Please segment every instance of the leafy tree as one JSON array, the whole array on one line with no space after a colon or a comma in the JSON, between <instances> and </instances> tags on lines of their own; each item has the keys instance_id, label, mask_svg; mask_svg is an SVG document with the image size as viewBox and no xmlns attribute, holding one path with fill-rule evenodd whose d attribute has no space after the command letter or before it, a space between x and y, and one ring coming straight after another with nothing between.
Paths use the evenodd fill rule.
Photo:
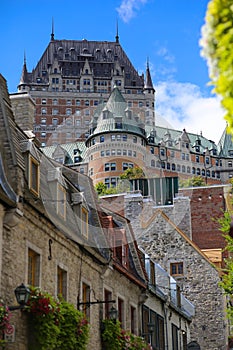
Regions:
<instances>
[{"instance_id":1,"label":"leafy tree","mask_svg":"<svg viewBox=\"0 0 233 350\"><path fill-rule=\"evenodd\" d=\"M226 111L225 119L227 120L229 126L228 127L229 131L233 134L233 52L232 48L233 42L233 5L232 0L211 0L208 5L205 21L202 31L202 38L200 42L202 49L202 55L206 58L209 69L209 74L211 82L214 87L214 91L222 97L221 102Z\"/></svg>"},{"instance_id":2,"label":"leafy tree","mask_svg":"<svg viewBox=\"0 0 233 350\"><path fill-rule=\"evenodd\" d=\"M135 179L144 178L145 176L144 172L143 172L142 168L138 167L132 167L134 168L129 168L124 171L123 174L120 175L120 179L130 179L128 180Z\"/></svg>"},{"instance_id":3,"label":"leafy tree","mask_svg":"<svg viewBox=\"0 0 233 350\"><path fill-rule=\"evenodd\" d=\"M203 176L193 176L193 177L186 180L180 180L179 185L179 187L198 187L205 186L206 184L203 178L201 177Z\"/></svg>"},{"instance_id":4,"label":"leafy tree","mask_svg":"<svg viewBox=\"0 0 233 350\"><path fill-rule=\"evenodd\" d=\"M95 188L99 196L107 195L111 194L115 194L118 193L117 188L112 186L109 187L109 188L102 182L100 182L95 185Z\"/></svg>"}]
</instances>

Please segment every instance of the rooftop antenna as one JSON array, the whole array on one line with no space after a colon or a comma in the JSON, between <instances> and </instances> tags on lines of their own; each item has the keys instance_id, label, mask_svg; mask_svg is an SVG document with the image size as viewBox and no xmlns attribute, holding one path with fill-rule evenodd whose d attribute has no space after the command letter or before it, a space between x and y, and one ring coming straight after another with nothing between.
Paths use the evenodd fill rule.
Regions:
<instances>
[{"instance_id":1,"label":"rooftop antenna","mask_svg":"<svg viewBox=\"0 0 233 350\"><path fill-rule=\"evenodd\" d=\"M51 40L52 42L54 39L54 21L52 16L52 27Z\"/></svg>"},{"instance_id":2,"label":"rooftop antenna","mask_svg":"<svg viewBox=\"0 0 233 350\"><path fill-rule=\"evenodd\" d=\"M116 43L119 43L119 39L118 30L118 19L117 21L117 25L116 30L117 28L116 33L116 35L115 40L116 38Z\"/></svg>"}]
</instances>

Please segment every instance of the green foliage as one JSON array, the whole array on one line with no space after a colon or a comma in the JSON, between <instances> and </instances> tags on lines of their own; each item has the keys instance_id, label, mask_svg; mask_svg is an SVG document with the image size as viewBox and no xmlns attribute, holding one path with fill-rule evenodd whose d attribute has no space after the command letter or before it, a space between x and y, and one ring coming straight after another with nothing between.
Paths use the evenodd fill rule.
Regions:
<instances>
[{"instance_id":1,"label":"green foliage","mask_svg":"<svg viewBox=\"0 0 233 350\"><path fill-rule=\"evenodd\" d=\"M202 32L202 38L200 43L202 47L202 54L207 60L209 68L209 74L211 81L214 86L214 91L222 97L222 101L221 102L226 111L225 119L228 121L228 128L231 133L233 133L233 100L232 102L233 94L233 53L232 49L233 41L233 5L232 0L211 0L208 5L205 21Z\"/></svg>"},{"instance_id":2,"label":"green foliage","mask_svg":"<svg viewBox=\"0 0 233 350\"><path fill-rule=\"evenodd\" d=\"M122 350L126 349L131 350L152 350L152 347L142 338L122 329L121 328L119 320L115 322L111 320L107 319L103 321L103 325L102 340L103 340L104 350Z\"/></svg>"},{"instance_id":3,"label":"green foliage","mask_svg":"<svg viewBox=\"0 0 233 350\"><path fill-rule=\"evenodd\" d=\"M29 345L32 350L46 350L50 349L63 350L85 350L89 336L89 327L88 323L81 312L79 311L71 304L62 299L56 299L51 295L49 293L43 292L38 288L31 287L31 294L28 303L26 307L26 311L29 312L31 332L33 337Z\"/></svg>"},{"instance_id":4,"label":"green foliage","mask_svg":"<svg viewBox=\"0 0 233 350\"><path fill-rule=\"evenodd\" d=\"M179 187L186 187L184 188L189 187L198 187L205 186L206 184L203 178L201 177L203 176L193 176L193 177L186 180L180 180L179 183Z\"/></svg>"},{"instance_id":5,"label":"green foliage","mask_svg":"<svg viewBox=\"0 0 233 350\"><path fill-rule=\"evenodd\" d=\"M103 327L102 338L105 350L119 350L123 349L124 344L123 340L121 336L121 331L120 322L118 321L115 322L111 320L107 319L103 321Z\"/></svg>"},{"instance_id":6,"label":"green foliage","mask_svg":"<svg viewBox=\"0 0 233 350\"><path fill-rule=\"evenodd\" d=\"M135 179L144 178L145 176L144 172L143 172L142 168L138 167L132 167L134 168L129 168L124 171L123 174L120 175L120 179L129 179L127 180Z\"/></svg>"}]
</instances>

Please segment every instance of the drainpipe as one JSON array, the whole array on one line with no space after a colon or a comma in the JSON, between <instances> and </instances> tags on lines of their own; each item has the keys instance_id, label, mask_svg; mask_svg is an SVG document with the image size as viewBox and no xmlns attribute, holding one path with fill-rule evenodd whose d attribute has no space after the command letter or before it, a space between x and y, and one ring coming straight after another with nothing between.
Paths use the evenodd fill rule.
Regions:
<instances>
[{"instance_id":1,"label":"drainpipe","mask_svg":"<svg viewBox=\"0 0 233 350\"><path fill-rule=\"evenodd\" d=\"M166 342L165 345L165 349L169 350L168 349L168 331L167 316L167 307L163 304L164 315L165 325L165 338Z\"/></svg>"}]
</instances>

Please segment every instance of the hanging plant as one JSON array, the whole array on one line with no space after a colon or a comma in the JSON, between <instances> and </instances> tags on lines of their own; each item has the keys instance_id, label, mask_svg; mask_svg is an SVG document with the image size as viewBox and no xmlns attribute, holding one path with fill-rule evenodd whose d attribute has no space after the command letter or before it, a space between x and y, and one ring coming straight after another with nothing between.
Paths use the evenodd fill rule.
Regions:
<instances>
[{"instance_id":1,"label":"hanging plant","mask_svg":"<svg viewBox=\"0 0 233 350\"><path fill-rule=\"evenodd\" d=\"M102 332L103 350L123 350L127 349L128 350L153 350L152 346L146 342L144 338L135 335L130 332L121 329L120 322L118 321L114 321L107 319L102 322L103 329Z\"/></svg>"},{"instance_id":2,"label":"hanging plant","mask_svg":"<svg viewBox=\"0 0 233 350\"><path fill-rule=\"evenodd\" d=\"M5 333L7 333L11 331L12 327L10 323L10 319L11 315L9 311L9 308L5 305L4 304L2 300L0 300L0 333L1 331L0 345L4 344L5 342L3 338Z\"/></svg>"},{"instance_id":3,"label":"hanging plant","mask_svg":"<svg viewBox=\"0 0 233 350\"><path fill-rule=\"evenodd\" d=\"M42 291L38 288L31 287L31 293L25 310L29 313L30 323L29 325L30 329L30 333L34 336L30 340L29 349L40 350L56 349L69 350L77 350L75 349L85 350L89 339L89 327L88 323L81 312L75 309L74 305L69 303L62 299L57 299L48 293Z\"/></svg>"}]
</instances>

